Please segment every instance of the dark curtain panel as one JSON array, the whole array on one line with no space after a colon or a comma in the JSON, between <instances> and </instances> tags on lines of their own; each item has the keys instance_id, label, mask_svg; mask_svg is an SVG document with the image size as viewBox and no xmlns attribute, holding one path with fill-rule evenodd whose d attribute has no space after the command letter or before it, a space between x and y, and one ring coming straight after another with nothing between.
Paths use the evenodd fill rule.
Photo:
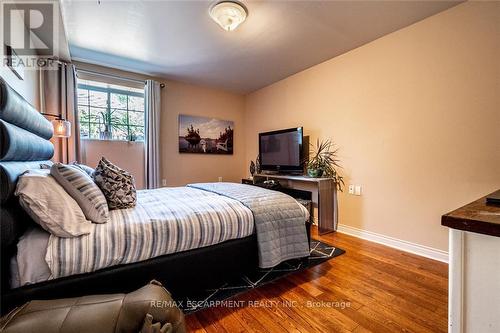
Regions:
<instances>
[{"instance_id":1,"label":"dark curtain panel","mask_svg":"<svg viewBox=\"0 0 500 333\"><path fill-rule=\"evenodd\" d=\"M41 110L45 113L60 115L71 123L71 136L67 138L60 138L56 137L52 139L55 149L55 154L53 160L65 163L69 163L75 161L81 162L80 151L80 134L77 105L76 71L73 64L59 63L57 68L41 71L41 94L40 98L41 102Z\"/></svg>"}]
</instances>

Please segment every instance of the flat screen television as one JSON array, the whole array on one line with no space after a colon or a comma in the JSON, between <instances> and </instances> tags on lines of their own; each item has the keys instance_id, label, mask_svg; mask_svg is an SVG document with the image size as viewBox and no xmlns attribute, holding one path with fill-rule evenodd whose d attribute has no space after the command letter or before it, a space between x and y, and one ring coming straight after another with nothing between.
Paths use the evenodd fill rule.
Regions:
<instances>
[{"instance_id":1,"label":"flat screen television","mask_svg":"<svg viewBox=\"0 0 500 333\"><path fill-rule=\"evenodd\" d=\"M259 156L262 171L273 171L285 173L303 173L303 130L302 126L297 128L293 128L269 132L261 133L259 135Z\"/></svg>"}]
</instances>

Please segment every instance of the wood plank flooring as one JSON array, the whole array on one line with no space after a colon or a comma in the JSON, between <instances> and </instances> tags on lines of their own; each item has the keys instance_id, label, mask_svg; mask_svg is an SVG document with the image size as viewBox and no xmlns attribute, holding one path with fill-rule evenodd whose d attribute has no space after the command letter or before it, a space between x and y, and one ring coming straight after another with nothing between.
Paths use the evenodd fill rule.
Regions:
<instances>
[{"instance_id":1,"label":"wood plank flooring","mask_svg":"<svg viewBox=\"0 0 500 333\"><path fill-rule=\"evenodd\" d=\"M238 296L232 299L244 305L236 307L218 307L205 309L185 317L190 332L356 332L447 332L448 265L443 263L424 258L340 233L334 233L319 237L314 228L313 237L346 250L345 254L309 269L291 275Z\"/></svg>"}]
</instances>

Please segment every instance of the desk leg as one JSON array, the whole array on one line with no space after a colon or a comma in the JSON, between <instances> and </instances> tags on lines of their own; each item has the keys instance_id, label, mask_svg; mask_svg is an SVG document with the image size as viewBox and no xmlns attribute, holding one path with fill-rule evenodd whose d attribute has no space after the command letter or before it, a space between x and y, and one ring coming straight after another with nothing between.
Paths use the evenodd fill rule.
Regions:
<instances>
[{"instance_id":1,"label":"desk leg","mask_svg":"<svg viewBox=\"0 0 500 333\"><path fill-rule=\"evenodd\" d=\"M336 188L334 182L331 180L322 180L318 182L318 230L320 235L336 231L337 227L338 212L337 205Z\"/></svg>"}]
</instances>

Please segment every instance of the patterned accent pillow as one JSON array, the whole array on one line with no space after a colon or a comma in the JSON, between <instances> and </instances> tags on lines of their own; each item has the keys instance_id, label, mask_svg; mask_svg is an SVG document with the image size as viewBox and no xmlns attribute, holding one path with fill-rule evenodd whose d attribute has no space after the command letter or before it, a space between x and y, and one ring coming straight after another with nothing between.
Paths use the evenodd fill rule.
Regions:
<instances>
[{"instance_id":1,"label":"patterned accent pillow","mask_svg":"<svg viewBox=\"0 0 500 333\"><path fill-rule=\"evenodd\" d=\"M54 163L50 169L50 173L57 181L79 205L87 218L93 222L98 223L104 223L108 221L109 215L109 211L106 199L99 187L94 182L92 178L86 173L75 165L67 165L59 163Z\"/></svg>"},{"instance_id":2,"label":"patterned accent pillow","mask_svg":"<svg viewBox=\"0 0 500 333\"><path fill-rule=\"evenodd\" d=\"M94 172L94 181L100 188L104 194L108 203L109 209L123 209L135 207L137 199L135 181L132 175L128 172L120 168L109 161L105 158L103 156Z\"/></svg>"}]
</instances>

